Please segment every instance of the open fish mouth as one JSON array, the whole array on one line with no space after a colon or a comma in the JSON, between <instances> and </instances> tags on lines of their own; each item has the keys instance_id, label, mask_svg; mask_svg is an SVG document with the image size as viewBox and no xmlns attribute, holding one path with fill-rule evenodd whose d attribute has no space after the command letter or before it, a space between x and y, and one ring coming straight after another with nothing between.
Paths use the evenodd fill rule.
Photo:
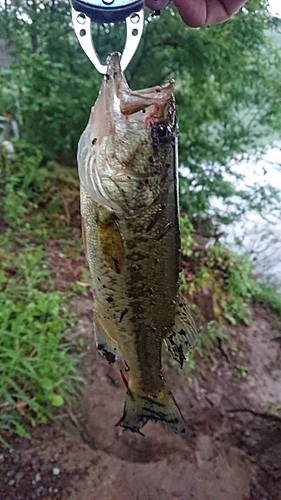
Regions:
<instances>
[{"instance_id":1,"label":"open fish mouth","mask_svg":"<svg viewBox=\"0 0 281 500\"><path fill-rule=\"evenodd\" d=\"M173 96L174 84L173 80L168 81L161 85L145 89L133 91L129 87L121 68L120 61L120 54L116 52L109 55L107 59L107 72L105 76L105 80L110 93L113 86L114 91L111 93L119 100L120 112L126 117L140 113L141 114L133 118L143 122L147 125L153 125L161 121L168 122L172 128L175 126L176 118L176 114Z\"/></svg>"}]
</instances>

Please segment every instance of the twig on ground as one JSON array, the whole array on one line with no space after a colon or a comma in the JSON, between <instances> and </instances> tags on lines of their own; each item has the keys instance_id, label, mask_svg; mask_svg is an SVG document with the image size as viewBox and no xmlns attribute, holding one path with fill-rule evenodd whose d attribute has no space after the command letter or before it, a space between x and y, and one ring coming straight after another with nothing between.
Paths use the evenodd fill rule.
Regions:
<instances>
[{"instance_id":1,"label":"twig on ground","mask_svg":"<svg viewBox=\"0 0 281 500\"><path fill-rule=\"evenodd\" d=\"M281 423L281 417L278 416L270 413L264 412L259 412L249 408L236 408L232 409L226 410L226 413L230 413L247 412L253 415L267 420L274 421Z\"/></svg>"},{"instance_id":2,"label":"twig on ground","mask_svg":"<svg viewBox=\"0 0 281 500\"><path fill-rule=\"evenodd\" d=\"M67 410L68 415L72 422L77 428L81 436L81 437L86 444L91 447L90 445L89 438L86 432L81 425L78 420L76 416L69 407Z\"/></svg>"},{"instance_id":3,"label":"twig on ground","mask_svg":"<svg viewBox=\"0 0 281 500\"><path fill-rule=\"evenodd\" d=\"M222 340L220 339L218 339L218 346L220 350L225 357L227 359L228 363L232 364L232 360L228 352L224 346L223 347Z\"/></svg>"}]
</instances>

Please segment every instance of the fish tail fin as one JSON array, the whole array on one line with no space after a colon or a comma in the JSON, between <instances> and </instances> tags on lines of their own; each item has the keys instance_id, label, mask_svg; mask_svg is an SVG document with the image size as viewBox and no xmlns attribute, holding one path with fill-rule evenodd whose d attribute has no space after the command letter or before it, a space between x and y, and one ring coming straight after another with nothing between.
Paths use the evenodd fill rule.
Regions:
<instances>
[{"instance_id":1,"label":"fish tail fin","mask_svg":"<svg viewBox=\"0 0 281 500\"><path fill-rule=\"evenodd\" d=\"M119 425L125 429L129 429L133 432L137 432L141 434L140 429L150 420L158 423L163 427L177 434L186 432L186 424L179 408L173 396L168 387L165 384L160 391L155 396L153 395L142 393L140 394L131 390L129 384L123 415L117 425Z\"/></svg>"}]
</instances>

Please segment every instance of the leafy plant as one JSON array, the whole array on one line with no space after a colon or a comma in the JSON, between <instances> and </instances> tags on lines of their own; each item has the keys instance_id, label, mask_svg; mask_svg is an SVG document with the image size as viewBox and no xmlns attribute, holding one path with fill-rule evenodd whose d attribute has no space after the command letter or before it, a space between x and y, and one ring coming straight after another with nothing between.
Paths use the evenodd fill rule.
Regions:
<instances>
[{"instance_id":1,"label":"leafy plant","mask_svg":"<svg viewBox=\"0 0 281 500\"><path fill-rule=\"evenodd\" d=\"M248 373L248 367L244 365L242 365L236 364L235 367L238 373L238 376L242 378L243 378L247 377Z\"/></svg>"},{"instance_id":2,"label":"leafy plant","mask_svg":"<svg viewBox=\"0 0 281 500\"><path fill-rule=\"evenodd\" d=\"M26 148L18 147L14 164L2 163L4 177L3 196L0 202L3 207L5 222L27 234L32 233L34 238L44 241L47 235L51 237L69 237L70 211L74 205L74 211L79 209L79 182L76 170L62 166L54 162L48 162L45 167L40 166L42 157L38 151L33 148L33 156L26 156Z\"/></svg>"},{"instance_id":3,"label":"leafy plant","mask_svg":"<svg viewBox=\"0 0 281 500\"><path fill-rule=\"evenodd\" d=\"M270 308L272 312L276 314L281 318L281 295L280 291L275 286L265 283L258 283L256 287L255 291L252 297L255 302L259 302L265 305Z\"/></svg>"},{"instance_id":4,"label":"leafy plant","mask_svg":"<svg viewBox=\"0 0 281 500\"><path fill-rule=\"evenodd\" d=\"M216 321L209 321L200 331L197 342L194 348L191 352L188 358L185 363L187 368L193 371L196 369L196 361L198 357L201 358L208 356L211 358L212 364L215 367L217 363L211 353L221 340L225 339L228 335L226 329L220 324Z\"/></svg>"},{"instance_id":5,"label":"leafy plant","mask_svg":"<svg viewBox=\"0 0 281 500\"><path fill-rule=\"evenodd\" d=\"M83 381L76 368L80 357L77 353L77 343L67 339L65 331L73 324L75 318L64 304L65 298L61 292L49 290L53 283L50 276L50 269L43 250L40 246L25 247L7 253L7 234L5 238L1 237L2 248L0 258L1 263L0 278L0 373L1 380L0 393L0 431L9 430L23 436L27 435L24 420L35 426L37 421L46 422L47 417L54 417L56 407L61 406L75 396L78 385Z\"/></svg>"},{"instance_id":6,"label":"leafy plant","mask_svg":"<svg viewBox=\"0 0 281 500\"><path fill-rule=\"evenodd\" d=\"M6 167L3 171L5 183L3 201L3 206L6 222L13 224L18 224L23 225L24 215L35 206L32 201L39 186L42 181L42 174L39 168L39 165L42 158L38 151L35 156L31 156L19 155L15 163L11 165L7 163Z\"/></svg>"},{"instance_id":7,"label":"leafy plant","mask_svg":"<svg viewBox=\"0 0 281 500\"><path fill-rule=\"evenodd\" d=\"M222 308L224 318L228 320L232 324L236 324L236 318L247 324L249 324L249 311L248 306L244 303L245 299L251 297L256 287L256 283L252 277L254 267L250 260L245 256L240 256L235 254L220 244L215 244L209 248L207 255L206 264L208 269L212 270L215 280L222 280L221 284L227 293L221 300L220 304Z\"/></svg>"},{"instance_id":8,"label":"leafy plant","mask_svg":"<svg viewBox=\"0 0 281 500\"><path fill-rule=\"evenodd\" d=\"M209 306L211 318L219 322L224 319L231 324L235 325L238 319L248 325L250 312L245 300L251 298L255 294L258 285L251 275L255 267L245 255L241 256L237 255L219 243L217 243L205 248L193 249L192 255L184 257L186 266L193 278L187 281L183 280L183 287L190 298L195 295L201 294L205 301L207 296L210 302ZM203 325L207 321L202 317Z\"/></svg>"},{"instance_id":9,"label":"leafy plant","mask_svg":"<svg viewBox=\"0 0 281 500\"><path fill-rule=\"evenodd\" d=\"M180 218L180 225L181 245L181 249L183 254L188 256L192 253L191 246L193 242L192 234L194 231L194 229L187 215L188 214L182 214Z\"/></svg>"}]
</instances>

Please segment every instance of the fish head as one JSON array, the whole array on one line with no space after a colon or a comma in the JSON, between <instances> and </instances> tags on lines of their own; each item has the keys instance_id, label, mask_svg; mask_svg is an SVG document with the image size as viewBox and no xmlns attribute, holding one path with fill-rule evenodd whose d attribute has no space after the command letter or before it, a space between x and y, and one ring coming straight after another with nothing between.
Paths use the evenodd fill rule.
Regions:
<instances>
[{"instance_id":1,"label":"fish head","mask_svg":"<svg viewBox=\"0 0 281 500\"><path fill-rule=\"evenodd\" d=\"M78 163L80 179L88 195L98 203L117 213L134 216L146 209L158 199L166 179L167 173L167 166L175 152L177 121L175 103L173 95L174 82L169 81L161 85L146 89L134 91L130 89L120 66L120 53L114 53L108 56L107 65L107 72L104 78L97 101L92 109L88 124L80 139L78 149Z\"/></svg>"}]
</instances>

